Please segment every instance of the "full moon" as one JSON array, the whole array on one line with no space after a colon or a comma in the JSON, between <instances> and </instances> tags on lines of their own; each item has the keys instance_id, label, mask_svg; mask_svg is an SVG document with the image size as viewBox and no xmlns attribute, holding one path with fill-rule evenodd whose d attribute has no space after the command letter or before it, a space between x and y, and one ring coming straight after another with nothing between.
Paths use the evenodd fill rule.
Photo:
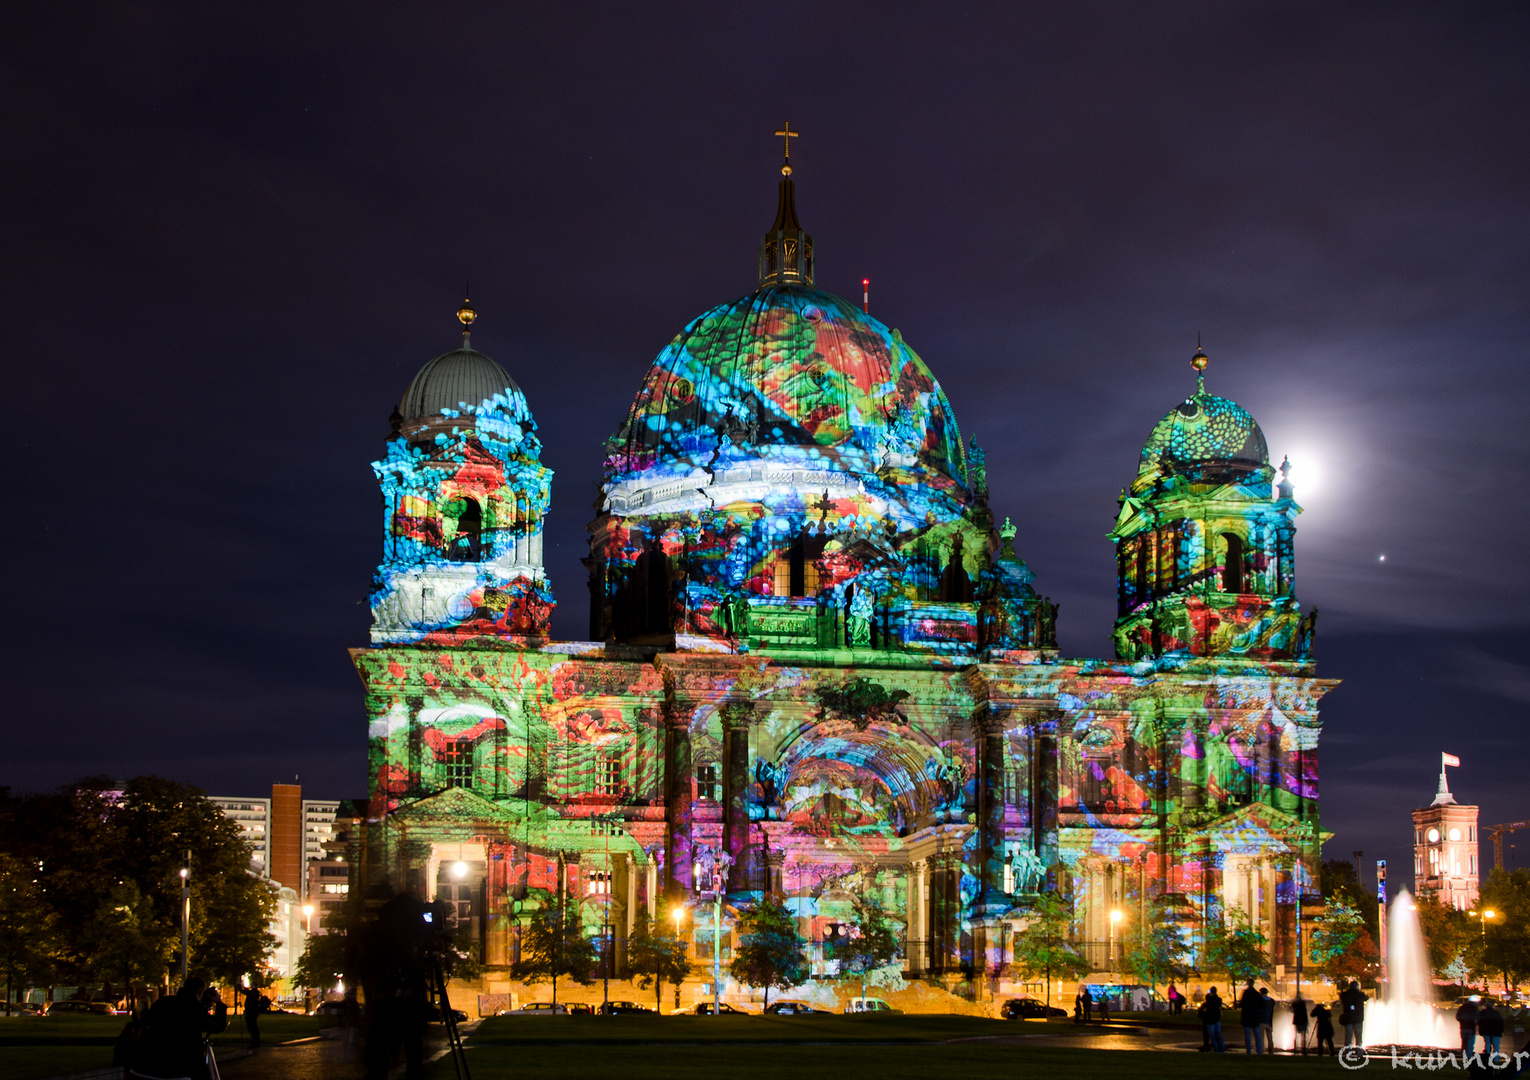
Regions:
<instances>
[{"instance_id":1,"label":"full moon","mask_svg":"<svg viewBox=\"0 0 1530 1080\"><path fill-rule=\"evenodd\" d=\"M1321 490L1322 472L1320 462L1314 457L1305 453L1292 452L1288 456L1290 463L1289 478L1295 489L1295 496L1299 501L1305 497L1309 497L1315 492Z\"/></svg>"}]
</instances>

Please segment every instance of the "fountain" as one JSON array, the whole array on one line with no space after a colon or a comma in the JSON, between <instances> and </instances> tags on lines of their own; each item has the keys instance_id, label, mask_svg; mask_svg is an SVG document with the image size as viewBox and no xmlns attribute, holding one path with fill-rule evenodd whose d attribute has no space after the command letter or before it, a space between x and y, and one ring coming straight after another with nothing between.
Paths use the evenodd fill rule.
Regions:
<instances>
[{"instance_id":1,"label":"fountain","mask_svg":"<svg viewBox=\"0 0 1530 1080\"><path fill-rule=\"evenodd\" d=\"M1435 1006L1426 948L1412 899L1407 890L1401 890L1391 904L1387 924L1387 986L1385 999L1367 1003L1364 1027L1365 1046L1397 1045L1421 1047L1460 1048L1460 1035L1453 1018Z\"/></svg>"}]
</instances>

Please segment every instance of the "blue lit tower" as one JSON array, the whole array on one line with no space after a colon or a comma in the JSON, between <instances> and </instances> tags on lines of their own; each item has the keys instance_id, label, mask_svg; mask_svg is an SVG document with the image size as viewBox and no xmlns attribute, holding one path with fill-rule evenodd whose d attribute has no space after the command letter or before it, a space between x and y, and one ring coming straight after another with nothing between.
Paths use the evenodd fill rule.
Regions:
<instances>
[{"instance_id":1,"label":"blue lit tower","mask_svg":"<svg viewBox=\"0 0 1530 1080\"><path fill-rule=\"evenodd\" d=\"M548 509L552 471L540 462L541 443L524 394L499 364L471 346L470 326L477 314L466 301L457 314L463 325L462 346L429 360L412 380L393 416L386 456L373 464L384 500L384 553L372 590L373 644L426 642L484 644L509 637L545 637L553 599L543 566L543 519Z\"/></svg>"}]
</instances>

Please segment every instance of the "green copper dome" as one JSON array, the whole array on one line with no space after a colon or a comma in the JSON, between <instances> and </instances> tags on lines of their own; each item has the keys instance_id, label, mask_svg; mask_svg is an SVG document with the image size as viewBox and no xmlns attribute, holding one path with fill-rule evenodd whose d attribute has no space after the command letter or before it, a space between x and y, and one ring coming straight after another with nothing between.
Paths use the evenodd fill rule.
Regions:
<instances>
[{"instance_id":1,"label":"green copper dome","mask_svg":"<svg viewBox=\"0 0 1530 1080\"><path fill-rule=\"evenodd\" d=\"M1203 384L1196 394L1177 406L1155 425L1142 451L1135 488L1151 484L1160 474L1180 471L1186 466L1210 464L1256 467L1268 466L1268 450L1263 432L1250 414L1232 400L1207 394Z\"/></svg>"}]
</instances>

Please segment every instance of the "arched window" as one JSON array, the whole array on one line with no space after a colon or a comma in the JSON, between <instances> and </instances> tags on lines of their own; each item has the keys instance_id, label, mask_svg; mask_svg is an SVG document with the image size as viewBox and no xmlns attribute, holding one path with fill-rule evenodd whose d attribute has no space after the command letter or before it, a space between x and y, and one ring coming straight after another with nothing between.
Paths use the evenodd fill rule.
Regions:
<instances>
[{"instance_id":1,"label":"arched window","mask_svg":"<svg viewBox=\"0 0 1530 1080\"><path fill-rule=\"evenodd\" d=\"M949 561L942 574L940 586L940 600L948 602L971 602L973 598L973 585L963 566L961 537L954 537L952 553Z\"/></svg>"},{"instance_id":2,"label":"arched window","mask_svg":"<svg viewBox=\"0 0 1530 1080\"><path fill-rule=\"evenodd\" d=\"M667 633L671 628L669 558L657 543L651 543L639 556L633 566L629 580L627 624L629 636Z\"/></svg>"},{"instance_id":3,"label":"arched window","mask_svg":"<svg viewBox=\"0 0 1530 1080\"><path fill-rule=\"evenodd\" d=\"M447 548L449 561L464 562L479 562L481 550L482 514L478 503L471 499L462 499L454 503L450 509L456 511L456 528Z\"/></svg>"},{"instance_id":4,"label":"arched window","mask_svg":"<svg viewBox=\"0 0 1530 1080\"><path fill-rule=\"evenodd\" d=\"M821 557L825 543L825 538L798 533L787 552L777 557L773 578L773 595L802 598L818 596L820 588L820 578L817 560Z\"/></svg>"},{"instance_id":5,"label":"arched window","mask_svg":"<svg viewBox=\"0 0 1530 1080\"><path fill-rule=\"evenodd\" d=\"M1243 593L1245 586L1243 564L1244 560L1242 539L1235 534L1223 533L1225 551L1222 578L1223 591L1230 593Z\"/></svg>"}]
</instances>

